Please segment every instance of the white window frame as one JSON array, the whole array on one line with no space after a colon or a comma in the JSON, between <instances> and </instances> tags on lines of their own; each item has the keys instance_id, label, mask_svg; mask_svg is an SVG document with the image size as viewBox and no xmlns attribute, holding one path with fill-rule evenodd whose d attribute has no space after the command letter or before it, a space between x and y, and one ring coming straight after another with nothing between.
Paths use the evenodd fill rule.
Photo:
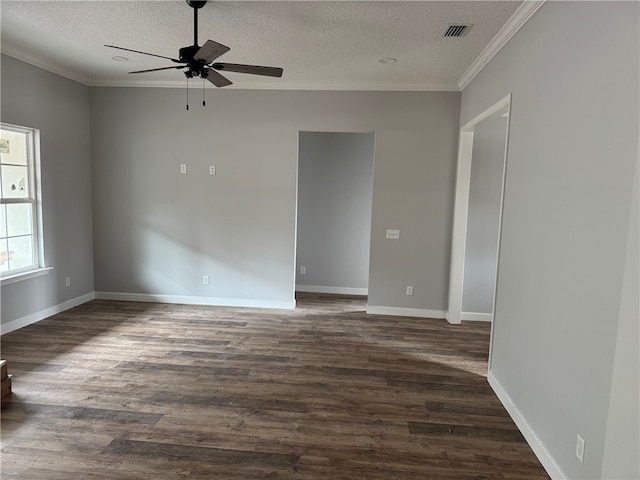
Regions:
<instances>
[{"instance_id":1,"label":"white window frame","mask_svg":"<svg viewBox=\"0 0 640 480\"><path fill-rule=\"evenodd\" d=\"M44 246L42 212L41 176L40 171L40 133L38 129L1 122L0 129L25 134L26 138L27 162L29 181L29 199L22 199L0 198L0 205L25 203L32 204L32 222L33 252L34 264L25 268L0 272L0 285L4 285L46 274L53 268L45 268L44 257Z\"/></svg>"}]
</instances>

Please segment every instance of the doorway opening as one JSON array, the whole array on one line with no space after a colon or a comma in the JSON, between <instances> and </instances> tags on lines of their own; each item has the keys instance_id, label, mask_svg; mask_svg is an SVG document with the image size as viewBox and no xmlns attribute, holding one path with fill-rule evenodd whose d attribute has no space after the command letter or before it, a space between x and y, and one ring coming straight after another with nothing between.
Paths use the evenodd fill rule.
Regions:
<instances>
[{"instance_id":1,"label":"doorway opening","mask_svg":"<svg viewBox=\"0 0 640 480\"><path fill-rule=\"evenodd\" d=\"M500 238L508 141L510 94L463 126L460 132L452 243L449 301L447 319L451 324L459 324L463 320L494 320Z\"/></svg>"},{"instance_id":2,"label":"doorway opening","mask_svg":"<svg viewBox=\"0 0 640 480\"><path fill-rule=\"evenodd\" d=\"M360 133L344 132L321 132L299 131L298 164L295 281L295 292L302 292L366 296L368 292L375 134L371 132Z\"/></svg>"}]
</instances>

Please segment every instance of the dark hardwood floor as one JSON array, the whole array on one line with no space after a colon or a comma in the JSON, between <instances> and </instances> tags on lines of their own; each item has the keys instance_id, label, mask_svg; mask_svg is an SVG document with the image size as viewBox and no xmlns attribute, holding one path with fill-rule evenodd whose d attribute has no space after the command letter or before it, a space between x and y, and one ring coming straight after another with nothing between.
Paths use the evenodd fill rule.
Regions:
<instances>
[{"instance_id":1,"label":"dark hardwood floor","mask_svg":"<svg viewBox=\"0 0 640 480\"><path fill-rule=\"evenodd\" d=\"M93 301L2 337L2 353L13 376L13 393L2 409L1 478L30 480L83 479L209 479L252 480L317 479L348 480L549 479L486 381L489 324L475 322L452 327L442 320L366 315L364 299L307 295L298 299L298 308L292 311L222 308L124 302Z\"/></svg>"}]
</instances>

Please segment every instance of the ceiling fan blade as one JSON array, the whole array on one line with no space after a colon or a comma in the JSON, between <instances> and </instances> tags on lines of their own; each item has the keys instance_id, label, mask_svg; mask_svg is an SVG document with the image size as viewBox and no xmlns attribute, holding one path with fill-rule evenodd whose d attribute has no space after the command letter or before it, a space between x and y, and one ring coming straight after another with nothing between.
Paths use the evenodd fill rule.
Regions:
<instances>
[{"instance_id":1,"label":"ceiling fan blade","mask_svg":"<svg viewBox=\"0 0 640 480\"><path fill-rule=\"evenodd\" d=\"M180 69L185 68L187 67L186 63L185 65L176 66L164 67L137 71L127 72L130 74L144 73L157 71L173 69Z\"/></svg>"},{"instance_id":2,"label":"ceiling fan blade","mask_svg":"<svg viewBox=\"0 0 640 480\"><path fill-rule=\"evenodd\" d=\"M233 72L257 75L276 77L281 77L283 73L283 69L278 67L268 67L264 66L248 65L225 63L215 63L210 66L216 70Z\"/></svg>"},{"instance_id":3,"label":"ceiling fan blade","mask_svg":"<svg viewBox=\"0 0 640 480\"><path fill-rule=\"evenodd\" d=\"M230 50L230 48L224 45L218 43L211 40L207 40L203 46L198 50L194 56L194 59L202 61L206 64L210 63L214 60Z\"/></svg>"},{"instance_id":4,"label":"ceiling fan blade","mask_svg":"<svg viewBox=\"0 0 640 480\"><path fill-rule=\"evenodd\" d=\"M217 87L222 87L227 86L233 83L225 77L213 70L207 70L206 73L207 74L206 79Z\"/></svg>"},{"instance_id":5,"label":"ceiling fan blade","mask_svg":"<svg viewBox=\"0 0 640 480\"><path fill-rule=\"evenodd\" d=\"M180 60L169 57L164 56L136 50L110 45L105 45L105 47L114 48L116 49L128 51L140 54L151 56L162 58L170 60L176 63L180 63Z\"/></svg>"}]
</instances>

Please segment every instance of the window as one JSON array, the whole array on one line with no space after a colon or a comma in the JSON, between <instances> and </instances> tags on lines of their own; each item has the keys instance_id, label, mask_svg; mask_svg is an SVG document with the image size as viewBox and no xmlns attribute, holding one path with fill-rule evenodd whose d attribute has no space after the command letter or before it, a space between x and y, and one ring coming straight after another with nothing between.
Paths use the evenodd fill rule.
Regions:
<instances>
[{"instance_id":1,"label":"window","mask_svg":"<svg viewBox=\"0 0 640 480\"><path fill-rule=\"evenodd\" d=\"M40 270L43 266L43 256L41 236L41 215L39 185L39 134L38 130L1 123L0 128L0 275L4 280L9 277L13 278Z\"/></svg>"}]
</instances>

